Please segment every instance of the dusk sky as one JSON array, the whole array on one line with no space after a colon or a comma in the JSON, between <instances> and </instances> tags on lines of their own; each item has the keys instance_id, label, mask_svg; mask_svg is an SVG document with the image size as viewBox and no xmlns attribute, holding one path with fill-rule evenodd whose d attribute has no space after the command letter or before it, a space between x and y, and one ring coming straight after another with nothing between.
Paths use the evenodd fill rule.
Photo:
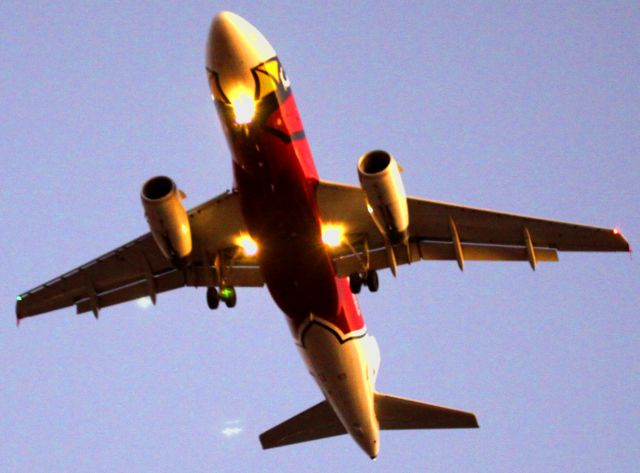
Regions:
<instances>
[{"instance_id":1,"label":"dusk sky","mask_svg":"<svg viewBox=\"0 0 640 473\"><path fill-rule=\"evenodd\" d=\"M380 456L374 464L347 435L263 452L258 435L323 399L297 352L284 317L264 289L239 289L236 309L208 310L203 289L185 288L159 295L156 308L133 302L102 310L99 322L70 308L15 323L15 297L148 231L138 195L143 182L154 175L170 175L188 196L185 205L190 208L232 187L230 154L210 98L204 67L205 43L210 21L219 10L233 10L255 25L273 45L287 71L321 178L356 185L358 156L381 147L397 157L408 194L448 202L621 229L633 247L640 243L640 7L638 2L334 2L81 2L8 1L0 3L0 133L2 238L0 300L0 472L569 472L637 472L640 458L640 270L638 258L626 254L560 253L560 263L540 264L534 273L527 263L467 263L462 274L454 262L423 263L380 273L380 291L359 296L369 332L377 338L383 356L377 390L475 412L480 430L382 431Z\"/></svg>"}]
</instances>

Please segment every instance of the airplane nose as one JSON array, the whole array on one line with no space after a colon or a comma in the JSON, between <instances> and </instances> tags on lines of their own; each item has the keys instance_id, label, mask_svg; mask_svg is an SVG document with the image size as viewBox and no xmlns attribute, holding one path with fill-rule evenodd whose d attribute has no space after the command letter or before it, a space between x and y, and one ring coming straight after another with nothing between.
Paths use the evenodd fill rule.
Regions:
<instances>
[{"instance_id":1,"label":"airplane nose","mask_svg":"<svg viewBox=\"0 0 640 473\"><path fill-rule=\"evenodd\" d=\"M226 11L222 11L215 16L211 24L206 49L206 65L209 70L217 73L223 90L233 89L238 87L253 91L254 85L254 80L252 76L251 69L272 58L276 55L275 51L268 41L256 28L243 18L233 13Z\"/></svg>"}]
</instances>

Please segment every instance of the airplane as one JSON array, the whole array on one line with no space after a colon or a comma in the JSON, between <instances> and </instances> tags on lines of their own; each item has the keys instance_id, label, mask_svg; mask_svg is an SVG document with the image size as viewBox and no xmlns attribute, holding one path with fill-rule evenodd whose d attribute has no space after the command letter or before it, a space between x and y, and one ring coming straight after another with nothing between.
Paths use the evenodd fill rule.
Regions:
<instances>
[{"instance_id":1,"label":"airplane","mask_svg":"<svg viewBox=\"0 0 640 473\"><path fill-rule=\"evenodd\" d=\"M206 71L211 95L231 152L234 178L234 188L188 211L182 205L183 193L169 176L155 176L142 185L141 200L150 231L112 251L17 297L17 320L74 305L78 314L92 312L96 319L105 307L148 296L155 305L159 293L182 287L205 287L208 308L237 305L236 287L267 287L274 301L284 314L300 354L325 399L260 435L260 443L265 449L347 434L374 460L379 453L379 430L408 429L478 428L474 413L384 394L374 388L381 358L376 339L368 333L356 296L365 285L372 293L379 289L378 271L388 269L396 276L398 266L433 260L454 260L462 271L466 261L523 261L535 269L538 263L558 261L557 251L630 251L629 244L617 228L601 228L504 213L407 196L401 176L402 169L391 153L381 150L368 151L357 160L359 187L320 180L296 105L290 81L271 44L253 25L234 13L223 11L212 20L206 47Z\"/></svg>"}]
</instances>

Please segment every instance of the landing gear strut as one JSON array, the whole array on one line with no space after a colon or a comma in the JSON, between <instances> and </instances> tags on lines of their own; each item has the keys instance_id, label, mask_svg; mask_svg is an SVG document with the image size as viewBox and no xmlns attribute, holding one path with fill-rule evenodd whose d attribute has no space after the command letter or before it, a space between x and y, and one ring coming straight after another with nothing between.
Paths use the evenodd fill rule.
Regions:
<instances>
[{"instance_id":1,"label":"landing gear strut","mask_svg":"<svg viewBox=\"0 0 640 473\"><path fill-rule=\"evenodd\" d=\"M377 273L375 270L370 270L365 273L353 273L349 276L349 280L350 286L352 293L356 294L360 293L363 284L366 284L370 292L376 292L379 288L379 281Z\"/></svg>"},{"instance_id":2,"label":"landing gear strut","mask_svg":"<svg viewBox=\"0 0 640 473\"><path fill-rule=\"evenodd\" d=\"M214 310L218 308L221 300L223 301L228 308L234 308L237 302L237 297L236 293L235 288L229 286L225 286L227 287L222 287L219 292L215 287L209 287L206 294L207 304L210 309Z\"/></svg>"}]
</instances>

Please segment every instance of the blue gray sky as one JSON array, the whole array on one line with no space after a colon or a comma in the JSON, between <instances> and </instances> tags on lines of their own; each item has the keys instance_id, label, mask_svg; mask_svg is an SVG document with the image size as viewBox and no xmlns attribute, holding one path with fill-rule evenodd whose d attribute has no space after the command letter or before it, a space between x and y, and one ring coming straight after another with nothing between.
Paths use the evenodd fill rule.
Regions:
<instances>
[{"instance_id":1,"label":"blue gray sky","mask_svg":"<svg viewBox=\"0 0 640 473\"><path fill-rule=\"evenodd\" d=\"M422 264L400 269L398 279L382 273L380 292L359 297L371 333L377 337L383 354L378 390L476 412L480 430L383 432L380 458L373 464L347 436L262 452L258 434L322 399L299 359L284 319L264 289L241 289L236 310L208 311L203 290L183 289L159 296L158 306L146 309L132 303L104 310L99 321L69 309L25 321L18 330L14 323L15 295L81 264L147 231L138 193L146 178L167 173L186 193L191 207L231 187L230 155L209 96L204 68L204 47L210 19L222 8L235 11L257 26L276 48L290 78L321 177L356 184L356 158L371 148L389 149L402 165L408 193L463 204L603 226L619 225L633 246L639 241L640 8L636 2L295 2L17 2L0 4L0 133L2 237L0 303L0 472L324 471L637 472L640 431L639 261L623 254L560 254L561 263L540 265L534 274L526 263L467 264L462 274L454 262Z\"/></svg>"}]
</instances>

